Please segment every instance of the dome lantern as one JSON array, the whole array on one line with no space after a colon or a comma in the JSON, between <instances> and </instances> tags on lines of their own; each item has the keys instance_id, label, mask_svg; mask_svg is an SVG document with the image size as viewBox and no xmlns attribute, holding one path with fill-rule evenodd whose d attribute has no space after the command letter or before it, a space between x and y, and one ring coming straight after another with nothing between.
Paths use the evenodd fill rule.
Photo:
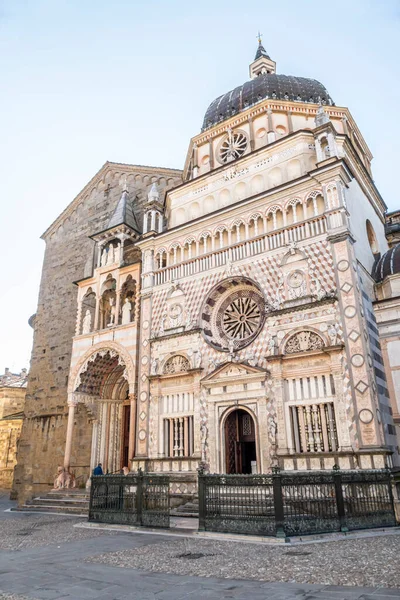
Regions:
<instances>
[{"instance_id":1,"label":"dome lantern","mask_svg":"<svg viewBox=\"0 0 400 600\"><path fill-rule=\"evenodd\" d=\"M276 71L276 62L271 59L262 44L261 35L262 34L258 33L258 46L254 61L250 64L249 69L249 74L251 79L255 79L257 77L261 75L268 74L274 74Z\"/></svg>"}]
</instances>

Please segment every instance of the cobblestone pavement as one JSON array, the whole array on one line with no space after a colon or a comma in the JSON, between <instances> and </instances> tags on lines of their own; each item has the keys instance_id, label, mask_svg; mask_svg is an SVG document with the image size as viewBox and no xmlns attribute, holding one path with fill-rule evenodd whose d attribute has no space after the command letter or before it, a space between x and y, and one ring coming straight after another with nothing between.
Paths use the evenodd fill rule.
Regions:
<instances>
[{"instance_id":1,"label":"cobblestone pavement","mask_svg":"<svg viewBox=\"0 0 400 600\"><path fill-rule=\"evenodd\" d=\"M87 539L107 535L114 535L114 532L95 531L81 528L76 528L73 526L81 520L78 518L53 515L35 514L25 514L23 519L16 517L1 521L0 542L0 550L17 550L54 544L60 545L62 543Z\"/></svg>"},{"instance_id":2,"label":"cobblestone pavement","mask_svg":"<svg viewBox=\"0 0 400 600\"><path fill-rule=\"evenodd\" d=\"M206 577L234 577L238 579L253 579L261 581L332 585L400 587L400 572L398 568L400 558L400 535L390 535L361 539L343 540L331 542L303 544L299 546L283 546L253 544L192 538L177 539L137 549L127 550L111 554L103 554L87 560L127 568L144 569L155 572L172 573L184 576L191 575Z\"/></svg>"},{"instance_id":3,"label":"cobblestone pavement","mask_svg":"<svg viewBox=\"0 0 400 600\"><path fill-rule=\"evenodd\" d=\"M17 549L0 550L0 600L95 600L219 600L223 599L246 600L389 600L400 599L400 589L376 586L395 585L395 581L382 582L386 568L389 577L396 568L392 562L398 536L377 537L361 541L372 545L362 547L360 562L365 561L362 572L375 571L374 587L357 587L345 571L341 582L353 585L325 585L327 565L343 552L343 564L347 561L348 569L355 573L352 563L357 559L357 540L322 544L310 544L299 547L271 546L204 540L196 538L177 538L160 535L121 532L110 535L103 531L83 530L72 527L77 519L44 515L2 512L0 498L0 541L9 548L13 545L5 539L13 534L9 527L19 531L21 524L26 527L33 523L37 524L32 535L26 536L26 543ZM159 572L155 569L172 563L171 555L177 564L189 565L183 569L199 570L207 576ZM259 562L263 556L264 579L272 568L271 582L248 579L255 574L254 556ZM128 564L132 557L143 557L142 568L121 568L115 564ZM212 553L213 557L175 559L177 553L196 553ZM317 584L298 582L304 572L310 572ZM311 569L310 555L320 566L320 581L316 570ZM40 531L47 536L38 546L34 538ZM313 553L305 556L290 556L289 552L297 553L301 551ZM205 559L208 565L205 571L201 564ZM337 544L341 544L341 550L332 550ZM217 563L219 575L215 575ZM240 559L243 564L238 570ZM386 566L379 567L380 562Z\"/></svg>"}]
</instances>

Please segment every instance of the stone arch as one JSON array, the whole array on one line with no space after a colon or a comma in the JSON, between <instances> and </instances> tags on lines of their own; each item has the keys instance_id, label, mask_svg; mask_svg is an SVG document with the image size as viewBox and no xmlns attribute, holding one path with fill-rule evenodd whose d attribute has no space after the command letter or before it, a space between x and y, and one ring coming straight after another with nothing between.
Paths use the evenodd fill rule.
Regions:
<instances>
[{"instance_id":1,"label":"stone arch","mask_svg":"<svg viewBox=\"0 0 400 600\"><path fill-rule=\"evenodd\" d=\"M179 225L185 222L186 218L186 213L184 208L180 208L176 210L175 217L176 225Z\"/></svg>"},{"instance_id":2,"label":"stone arch","mask_svg":"<svg viewBox=\"0 0 400 600\"><path fill-rule=\"evenodd\" d=\"M251 180L250 184L251 186L251 190L252 194L256 194L261 192L264 188L264 180L261 174L254 176Z\"/></svg>"},{"instance_id":3,"label":"stone arch","mask_svg":"<svg viewBox=\"0 0 400 600\"><path fill-rule=\"evenodd\" d=\"M326 340L322 333L313 327L308 327L305 329L299 328L294 331L290 331L281 341L279 353L282 354L293 354L315 350L322 350L327 344ZM287 347L289 343L290 348Z\"/></svg>"},{"instance_id":4,"label":"stone arch","mask_svg":"<svg viewBox=\"0 0 400 600\"><path fill-rule=\"evenodd\" d=\"M221 206L226 206L230 201L231 197L230 193L228 189L223 189L219 194L219 202Z\"/></svg>"},{"instance_id":5,"label":"stone arch","mask_svg":"<svg viewBox=\"0 0 400 600\"><path fill-rule=\"evenodd\" d=\"M323 194L321 190L314 190L306 196L305 201L305 209L307 218L311 218L319 215L324 213L325 209L325 205L323 197Z\"/></svg>"},{"instance_id":6,"label":"stone arch","mask_svg":"<svg viewBox=\"0 0 400 600\"><path fill-rule=\"evenodd\" d=\"M283 182L282 170L278 167L274 167L274 168L269 171L268 171L267 175L268 179L268 183L270 188L275 187L279 185Z\"/></svg>"},{"instance_id":7,"label":"stone arch","mask_svg":"<svg viewBox=\"0 0 400 600\"><path fill-rule=\"evenodd\" d=\"M251 408L241 403L227 407L219 417L219 437L221 445L221 463L219 467L220 472L226 472L227 462L227 445L228 441L226 438L226 425L229 418L234 412L243 412L248 414L251 418L254 425L255 451L256 456L257 472L260 473L262 472L260 437L259 424L257 414Z\"/></svg>"},{"instance_id":8,"label":"stone arch","mask_svg":"<svg viewBox=\"0 0 400 600\"><path fill-rule=\"evenodd\" d=\"M186 354L182 352L178 352L167 356L162 365L161 372L165 375L170 375L182 373L186 373L191 367L190 361Z\"/></svg>"},{"instance_id":9,"label":"stone arch","mask_svg":"<svg viewBox=\"0 0 400 600\"><path fill-rule=\"evenodd\" d=\"M247 193L247 188L246 183L242 181L236 184L234 189L234 193L235 201L245 200Z\"/></svg>"},{"instance_id":10,"label":"stone arch","mask_svg":"<svg viewBox=\"0 0 400 600\"><path fill-rule=\"evenodd\" d=\"M292 180L297 178L301 176L301 163L299 159L293 159L288 162L287 167L287 172L289 180Z\"/></svg>"},{"instance_id":11,"label":"stone arch","mask_svg":"<svg viewBox=\"0 0 400 600\"><path fill-rule=\"evenodd\" d=\"M303 203L301 198L296 197L287 201L285 205L286 218L286 222L288 225L303 220ZM298 205L300 205L300 209L299 210Z\"/></svg>"},{"instance_id":12,"label":"stone arch","mask_svg":"<svg viewBox=\"0 0 400 600\"><path fill-rule=\"evenodd\" d=\"M203 204L204 206L204 211L207 213L214 211L216 208L214 195L210 195L206 197Z\"/></svg>"},{"instance_id":13,"label":"stone arch","mask_svg":"<svg viewBox=\"0 0 400 600\"><path fill-rule=\"evenodd\" d=\"M78 379L81 374L85 371L88 364L93 358L93 361L100 352L109 352L120 357L125 365L125 369L126 377L130 390L134 390L135 380L135 371L132 359L131 357L125 348L116 342L110 341L105 341L94 345L81 357L70 372L68 387L68 395L73 394L76 388L79 387Z\"/></svg>"}]
</instances>

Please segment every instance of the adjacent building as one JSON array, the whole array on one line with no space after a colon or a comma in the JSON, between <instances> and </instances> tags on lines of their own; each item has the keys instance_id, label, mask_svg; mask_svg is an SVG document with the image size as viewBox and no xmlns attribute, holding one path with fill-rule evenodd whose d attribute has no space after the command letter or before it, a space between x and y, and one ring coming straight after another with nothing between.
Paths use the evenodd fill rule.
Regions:
<instances>
[{"instance_id":1,"label":"adjacent building","mask_svg":"<svg viewBox=\"0 0 400 600\"><path fill-rule=\"evenodd\" d=\"M14 472L14 468L17 462L17 451L23 420L26 389L28 377L26 369L22 369L19 374L14 374L6 367L4 374L0 376L0 489L4 489L8 490L12 488Z\"/></svg>"}]
</instances>

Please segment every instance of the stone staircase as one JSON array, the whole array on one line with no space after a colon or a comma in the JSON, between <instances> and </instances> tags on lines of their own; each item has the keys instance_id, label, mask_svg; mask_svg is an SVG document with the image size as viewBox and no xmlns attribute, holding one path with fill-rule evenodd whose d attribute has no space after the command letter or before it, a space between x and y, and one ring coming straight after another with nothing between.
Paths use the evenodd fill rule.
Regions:
<instances>
[{"instance_id":1,"label":"stone staircase","mask_svg":"<svg viewBox=\"0 0 400 600\"><path fill-rule=\"evenodd\" d=\"M45 495L36 497L13 510L22 511L43 512L50 513L62 513L87 517L89 508L89 494L86 490L76 489L64 489L60 490L51 490Z\"/></svg>"},{"instance_id":2,"label":"stone staircase","mask_svg":"<svg viewBox=\"0 0 400 600\"><path fill-rule=\"evenodd\" d=\"M61 513L87 517L89 509L89 491L78 489L63 489L61 490L52 490L44 495L38 496L27 502L23 505L12 509L18 511L27 511L47 513ZM172 517L198 518L199 508L198 499L194 498L193 500L185 503L171 510L170 513Z\"/></svg>"}]
</instances>

